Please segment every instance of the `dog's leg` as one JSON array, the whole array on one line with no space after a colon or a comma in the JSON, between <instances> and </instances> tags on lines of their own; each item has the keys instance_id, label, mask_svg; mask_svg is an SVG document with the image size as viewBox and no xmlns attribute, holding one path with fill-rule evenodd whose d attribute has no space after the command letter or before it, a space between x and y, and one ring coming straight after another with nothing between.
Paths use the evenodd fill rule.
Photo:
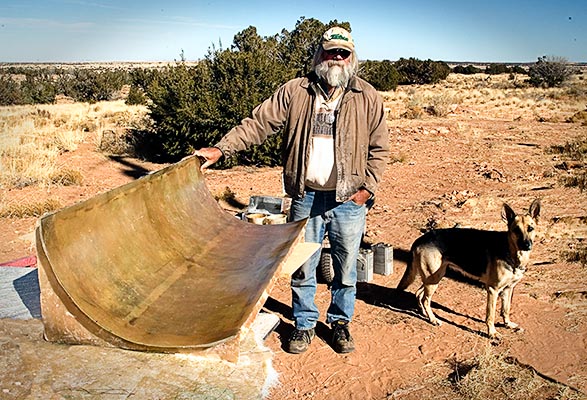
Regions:
<instances>
[{"instance_id":1,"label":"dog's leg","mask_svg":"<svg viewBox=\"0 0 587 400\"><path fill-rule=\"evenodd\" d=\"M509 286L503 289L502 295L502 302L501 315L503 319L505 326L510 329L515 329L521 332L522 328L518 325L510 320L510 310L512 302L513 294L513 286Z\"/></svg>"},{"instance_id":2,"label":"dog's leg","mask_svg":"<svg viewBox=\"0 0 587 400\"><path fill-rule=\"evenodd\" d=\"M494 324L495 318L495 312L497 304L499 293L497 289L493 287L487 286L487 298L486 319L486 323L488 331L488 337L492 338L496 337L497 332Z\"/></svg>"},{"instance_id":3,"label":"dog's leg","mask_svg":"<svg viewBox=\"0 0 587 400\"><path fill-rule=\"evenodd\" d=\"M438 287L438 283L424 283L418 291L417 295L420 306L423 313L429 320L432 324L438 326L442 325L441 321L437 319L431 308L431 302L432 296Z\"/></svg>"},{"instance_id":4,"label":"dog's leg","mask_svg":"<svg viewBox=\"0 0 587 400\"><path fill-rule=\"evenodd\" d=\"M441 321L436 318L430 307L431 299L427 293L427 289L428 285L422 284L415 294L416 295L421 312L432 324L437 326L441 325Z\"/></svg>"},{"instance_id":5,"label":"dog's leg","mask_svg":"<svg viewBox=\"0 0 587 400\"><path fill-rule=\"evenodd\" d=\"M415 293L421 313L425 316L426 316L426 313L423 302L424 290L424 284L422 284Z\"/></svg>"}]
</instances>

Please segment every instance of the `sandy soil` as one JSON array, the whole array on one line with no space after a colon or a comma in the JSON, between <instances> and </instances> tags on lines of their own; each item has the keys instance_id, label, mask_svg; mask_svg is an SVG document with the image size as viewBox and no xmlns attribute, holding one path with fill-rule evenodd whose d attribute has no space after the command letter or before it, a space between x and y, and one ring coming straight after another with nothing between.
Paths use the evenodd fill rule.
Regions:
<instances>
[{"instance_id":1,"label":"sandy soil","mask_svg":"<svg viewBox=\"0 0 587 400\"><path fill-rule=\"evenodd\" d=\"M356 313L351 329L356 345L356 352L340 356L330 347L330 332L322 317L315 339L308 352L297 356L284 352L283 344L292 329L289 284L286 278L280 279L264 308L279 315L282 322L265 342L274 352L273 364L281 381L271 392L270 399L393 399L461 398L447 383L457 364L488 352L509 355L547 379L587 392L587 283L584 266L563 261L561 254L587 237L587 196L576 188L565 188L559 182L559 176L567 172L556 167L562 160L547 151L550 146L563 144L586 133L587 128L577 123L539 122L534 118L486 118L466 110L457 110L446 118L394 119L389 121L392 160L385 175L375 204L368 216L367 241L391 243L394 250L394 271L390 276L374 275L373 281L359 285ZM415 307L415 284L406 292L399 293L395 288L405 268L405 255L411 244L427 226L448 227L456 225L498 230L505 228L500 216L503 201L518 211L525 211L534 198L542 198L542 214L531 264L524 279L517 287L512 310L512 319L524 328L524 332L512 332L498 326L501 341L492 342L484 335L485 293L482 288L453 280L444 279L434 298L434 311L443 322L442 327L434 327L421 317ZM4 194L4 201L30 201L47 198L55 198L68 205L115 187L163 166L126 158L110 159L96 152L92 145L85 144L75 151L63 155L62 162L83 171L84 181L81 186L13 189ZM280 195L280 169L239 167L228 171L208 171L206 180L211 192L218 195L228 186L244 204L251 195ZM0 220L0 262L34 254L34 246L30 241L36 218ZM329 292L326 284L320 284L316 299L322 314L328 306Z\"/></svg>"}]
</instances>

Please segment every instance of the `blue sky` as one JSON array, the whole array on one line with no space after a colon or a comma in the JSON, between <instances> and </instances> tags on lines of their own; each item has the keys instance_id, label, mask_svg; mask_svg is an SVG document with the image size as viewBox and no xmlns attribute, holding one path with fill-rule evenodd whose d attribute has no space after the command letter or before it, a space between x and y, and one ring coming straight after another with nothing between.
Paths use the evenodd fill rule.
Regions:
<instances>
[{"instance_id":1,"label":"blue sky","mask_svg":"<svg viewBox=\"0 0 587 400\"><path fill-rule=\"evenodd\" d=\"M253 25L261 36L278 34L284 28L291 31L300 17L315 18L324 23L334 20L350 22L359 58L377 60L414 57L423 60L487 62L535 62L540 55L563 57L570 61L587 62L587 7L583 0L524 1L482 0L430 1L358 0L350 1L304 0L192 1L108 0L0 0L0 62L172 61L180 58L182 50L187 61L198 60L213 46L229 47L235 34Z\"/></svg>"}]
</instances>

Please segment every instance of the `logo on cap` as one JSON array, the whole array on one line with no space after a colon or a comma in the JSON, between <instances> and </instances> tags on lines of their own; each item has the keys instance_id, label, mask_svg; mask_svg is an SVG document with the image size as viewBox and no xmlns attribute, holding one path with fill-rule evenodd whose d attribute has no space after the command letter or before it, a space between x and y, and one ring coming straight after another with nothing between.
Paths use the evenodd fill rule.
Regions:
<instances>
[{"instance_id":1,"label":"logo on cap","mask_svg":"<svg viewBox=\"0 0 587 400\"><path fill-rule=\"evenodd\" d=\"M348 41L350 40L346 37L340 34L334 34L330 35L330 40L343 40Z\"/></svg>"}]
</instances>

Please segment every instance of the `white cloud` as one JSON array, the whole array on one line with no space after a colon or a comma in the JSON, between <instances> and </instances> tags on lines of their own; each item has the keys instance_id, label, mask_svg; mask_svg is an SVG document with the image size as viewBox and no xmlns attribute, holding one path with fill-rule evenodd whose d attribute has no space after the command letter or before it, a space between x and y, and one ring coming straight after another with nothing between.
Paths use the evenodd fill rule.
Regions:
<instances>
[{"instance_id":1,"label":"white cloud","mask_svg":"<svg viewBox=\"0 0 587 400\"><path fill-rule=\"evenodd\" d=\"M92 22L72 22L68 23L52 19L24 18L0 18L0 24L9 29L14 28L37 29L42 28L40 29L46 28L73 31L83 31L95 27L96 24Z\"/></svg>"},{"instance_id":2,"label":"white cloud","mask_svg":"<svg viewBox=\"0 0 587 400\"><path fill-rule=\"evenodd\" d=\"M70 4L75 5L92 7L101 8L107 9L122 10L123 8L109 4L102 3L98 2L92 2L81 0L67 0L62 2L65 4Z\"/></svg>"},{"instance_id":3,"label":"white cloud","mask_svg":"<svg viewBox=\"0 0 587 400\"><path fill-rule=\"evenodd\" d=\"M211 29L224 29L229 30L242 29L242 26L223 24L215 24L203 22L199 22L195 20L183 17L167 17L169 18L157 19L146 19L128 18L120 19L117 21L132 24L144 24L177 25L197 27Z\"/></svg>"}]
</instances>

